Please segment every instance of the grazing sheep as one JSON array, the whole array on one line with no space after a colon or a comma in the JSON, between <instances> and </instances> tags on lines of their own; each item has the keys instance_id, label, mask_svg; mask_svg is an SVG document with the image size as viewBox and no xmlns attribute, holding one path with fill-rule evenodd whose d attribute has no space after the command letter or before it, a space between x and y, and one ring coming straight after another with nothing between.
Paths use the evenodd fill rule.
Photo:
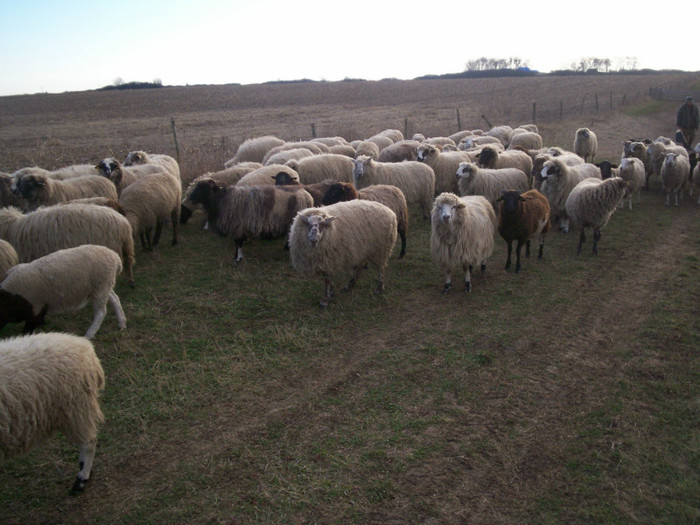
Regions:
<instances>
[{"instance_id":1,"label":"grazing sheep","mask_svg":"<svg viewBox=\"0 0 700 525\"><path fill-rule=\"evenodd\" d=\"M461 268L465 275L465 291L471 291L471 273L473 266L479 264L483 273L486 268L486 261L493 251L496 218L493 207L484 197L478 196L459 197L452 193L442 193L435 200L431 218L431 251L434 261L445 274L444 294L451 288L451 272L457 268Z\"/></svg>"},{"instance_id":2,"label":"grazing sheep","mask_svg":"<svg viewBox=\"0 0 700 525\"><path fill-rule=\"evenodd\" d=\"M583 158L585 162L593 159L597 153L598 143L596 134L591 130L587 128L579 128L576 132L573 148L575 153Z\"/></svg>"},{"instance_id":3,"label":"grazing sheep","mask_svg":"<svg viewBox=\"0 0 700 525\"><path fill-rule=\"evenodd\" d=\"M423 163L431 168L435 175L435 195L445 192L457 193L458 189L457 180L455 176L457 170L461 162L472 162L476 159L469 153L462 151L441 152L437 146L424 143L419 146L417 153L419 162Z\"/></svg>"},{"instance_id":4,"label":"grazing sheep","mask_svg":"<svg viewBox=\"0 0 700 525\"><path fill-rule=\"evenodd\" d=\"M370 157L374 159L378 159L380 152L379 146L376 143L365 140L360 142L359 142L355 148L355 153L354 158L358 158L360 156L366 156Z\"/></svg>"},{"instance_id":5,"label":"grazing sheep","mask_svg":"<svg viewBox=\"0 0 700 525\"><path fill-rule=\"evenodd\" d=\"M164 224L169 220L173 230L172 245L177 245L177 229L180 217L182 195L181 182L168 172L162 172L148 175L138 180L123 190L119 199L125 216L131 225L134 236L140 238L142 249L151 251L157 247ZM150 236L155 227L155 232Z\"/></svg>"},{"instance_id":6,"label":"grazing sheep","mask_svg":"<svg viewBox=\"0 0 700 525\"><path fill-rule=\"evenodd\" d=\"M577 250L577 256L581 253L582 246L586 239L585 234L585 228L589 227L593 229L594 235L593 254L597 255L597 244L601 237L600 230L606 226L611 216L618 208L627 190L626 182L621 177L614 177L604 181L596 178L587 178L578 183L569 195L566 201L566 211L570 219L573 228L580 231L579 242Z\"/></svg>"},{"instance_id":7,"label":"grazing sheep","mask_svg":"<svg viewBox=\"0 0 700 525\"><path fill-rule=\"evenodd\" d=\"M331 179L344 182L353 182L353 171L354 163L352 159L344 155L332 154L321 154L296 161L291 160L284 164L293 170L297 173L302 184L311 184L321 182L327 179Z\"/></svg>"},{"instance_id":8,"label":"grazing sheep","mask_svg":"<svg viewBox=\"0 0 700 525\"><path fill-rule=\"evenodd\" d=\"M670 195L674 194L674 204L679 207L679 202L682 191L689 178L690 172L690 164L688 158L677 153L667 153L661 169L661 179L666 196L665 203L666 207L670 205Z\"/></svg>"},{"instance_id":9,"label":"grazing sheep","mask_svg":"<svg viewBox=\"0 0 700 525\"><path fill-rule=\"evenodd\" d=\"M397 232L401 239L401 250L399 256L400 259L404 257L406 250L406 244L409 218L406 198L401 190L397 187L393 185L379 184L368 186L356 192L353 186L346 183L334 183L326 192L320 204L325 206L339 202L357 199L369 200L379 202L387 206L396 214L397 220Z\"/></svg>"},{"instance_id":10,"label":"grazing sheep","mask_svg":"<svg viewBox=\"0 0 700 525\"><path fill-rule=\"evenodd\" d=\"M39 207L51 205L75 199L100 196L115 200L118 198L114 184L102 177L94 175L76 177L64 180L55 180L42 174L33 174L22 177L18 184L18 190L24 201L28 212Z\"/></svg>"},{"instance_id":11,"label":"grazing sheep","mask_svg":"<svg viewBox=\"0 0 700 525\"><path fill-rule=\"evenodd\" d=\"M545 162L541 174L543 181L541 191L548 199L553 219L558 220L561 230L568 233L569 229L569 219L566 210L566 201L571 190L581 181L586 178L601 179L600 171L595 165L588 163L570 166L558 156Z\"/></svg>"},{"instance_id":12,"label":"grazing sheep","mask_svg":"<svg viewBox=\"0 0 700 525\"><path fill-rule=\"evenodd\" d=\"M619 167L615 176L621 177L627 183L629 202L629 209L632 210L632 203L634 195L638 196L636 201L640 202L640 192L646 181L645 168L642 160L635 157L622 158ZM622 203L624 206L624 198Z\"/></svg>"},{"instance_id":13,"label":"grazing sheep","mask_svg":"<svg viewBox=\"0 0 700 525\"><path fill-rule=\"evenodd\" d=\"M500 151L492 145L485 145L477 156L479 167L494 169L507 168L518 168L525 174L531 173L533 162L531 157L526 153L516 149L514 150Z\"/></svg>"},{"instance_id":14,"label":"grazing sheep","mask_svg":"<svg viewBox=\"0 0 700 525\"><path fill-rule=\"evenodd\" d=\"M60 333L46 333L0 340L0 461L24 454L48 439L55 432L60 430L72 444L78 445L80 470L72 488L72 492L82 492L89 479L95 454L98 426L105 420L99 404L99 393L104 389L105 379L104 372L91 343L86 338Z\"/></svg>"},{"instance_id":15,"label":"grazing sheep","mask_svg":"<svg viewBox=\"0 0 700 525\"><path fill-rule=\"evenodd\" d=\"M162 166L155 164L145 164L126 167L114 158L105 158L96 165L96 168L102 176L112 181L117 190L117 194L121 194L124 189L137 180L149 174L164 172Z\"/></svg>"},{"instance_id":16,"label":"grazing sheep","mask_svg":"<svg viewBox=\"0 0 700 525\"><path fill-rule=\"evenodd\" d=\"M351 198L357 198L357 193L353 185L349 183L335 181L330 179L317 183L306 185L300 184L297 175L292 176L286 172L282 171L273 176L274 184L279 187L288 191L298 191L300 188L306 191L313 197L313 206L321 206L326 195L330 188L335 188L335 191L350 192L348 193L355 196ZM342 187L342 190L337 189Z\"/></svg>"},{"instance_id":17,"label":"grazing sheep","mask_svg":"<svg viewBox=\"0 0 700 525\"><path fill-rule=\"evenodd\" d=\"M517 190L521 192L527 191L530 187L528 176L517 168L505 168L492 170L485 168L479 168L477 164L464 162L459 164L456 174L458 181L459 194L463 196L472 195L480 195L484 197L494 206L504 190Z\"/></svg>"},{"instance_id":18,"label":"grazing sheep","mask_svg":"<svg viewBox=\"0 0 700 525\"><path fill-rule=\"evenodd\" d=\"M479 149L486 145L496 145L497 148L504 149L504 147L499 139L493 136L481 135L483 136L470 136L463 139L458 145L458 150L467 151L475 149Z\"/></svg>"},{"instance_id":19,"label":"grazing sheep","mask_svg":"<svg viewBox=\"0 0 700 525\"><path fill-rule=\"evenodd\" d=\"M131 227L127 218L109 207L92 204L65 203L64 204L40 208L25 215L19 210L13 207L0 209L0 237L11 243L17 252L20 262L29 262L61 249L87 244L95 244L105 246L121 255L124 268L129 284L133 286L134 247Z\"/></svg>"},{"instance_id":20,"label":"grazing sheep","mask_svg":"<svg viewBox=\"0 0 700 525\"><path fill-rule=\"evenodd\" d=\"M263 167L262 163L247 162L243 162L216 172L209 172L199 176L191 181L184 193L184 197L181 205L180 220L180 224L185 224L192 215L197 206L190 202L189 198L189 194L198 181L205 177L213 179L226 185L232 185L237 183L242 177L251 172ZM207 229L206 223L204 228Z\"/></svg>"},{"instance_id":21,"label":"grazing sheep","mask_svg":"<svg viewBox=\"0 0 700 525\"><path fill-rule=\"evenodd\" d=\"M119 299L114 290L117 277L122 271L121 257L112 250L103 246L86 244L57 251L28 263L20 263L11 268L0 285L0 329L8 323L24 322L24 333L33 332L44 320L45 316L78 311L90 303L93 309L93 320L85 335L86 339L92 339L99 329L106 314L108 301L116 313L119 329L126 329L126 318Z\"/></svg>"},{"instance_id":22,"label":"grazing sheep","mask_svg":"<svg viewBox=\"0 0 700 525\"><path fill-rule=\"evenodd\" d=\"M394 162L413 161L417 161L417 150L421 143L413 140L403 140L383 149L375 159L379 162Z\"/></svg>"},{"instance_id":23,"label":"grazing sheep","mask_svg":"<svg viewBox=\"0 0 700 525\"><path fill-rule=\"evenodd\" d=\"M380 163L367 156L362 156L354 160L354 185L358 190L375 184L387 184L394 185L402 191L408 203L419 205L424 218L428 219L435 186L435 176L431 167L418 162L408 161L397 163Z\"/></svg>"},{"instance_id":24,"label":"grazing sheep","mask_svg":"<svg viewBox=\"0 0 700 525\"><path fill-rule=\"evenodd\" d=\"M190 194L190 200L194 203L203 205L207 214L208 222L220 236L232 235L236 246L236 264L243 259L242 246L247 238L277 238L286 235L296 213L313 205L313 199L309 193L303 190L292 192L286 191L275 186L225 186L211 179L204 178L197 183Z\"/></svg>"},{"instance_id":25,"label":"grazing sheep","mask_svg":"<svg viewBox=\"0 0 700 525\"><path fill-rule=\"evenodd\" d=\"M524 131L511 136L507 149L511 150L517 147L520 147L526 150L537 150L542 148L543 144L543 138L537 133Z\"/></svg>"},{"instance_id":26,"label":"grazing sheep","mask_svg":"<svg viewBox=\"0 0 700 525\"><path fill-rule=\"evenodd\" d=\"M265 156L270 150L276 147L284 145L285 141L274 136L266 135L245 140L242 144L240 144L234 157L225 163L226 168L242 162L257 162L262 163Z\"/></svg>"},{"instance_id":27,"label":"grazing sheep","mask_svg":"<svg viewBox=\"0 0 700 525\"><path fill-rule=\"evenodd\" d=\"M283 164L271 164L253 171L243 176L237 183L238 186L249 186L272 185L276 184L274 178L276 174L283 172L289 175L290 178L299 182L299 176L295 170L287 165Z\"/></svg>"},{"instance_id":28,"label":"grazing sheep","mask_svg":"<svg viewBox=\"0 0 700 525\"><path fill-rule=\"evenodd\" d=\"M526 247L526 257L530 257L530 240L537 235L539 240L539 246L538 259L542 259L545 234L550 230L550 207L546 197L536 190L532 189L525 192L511 190L503 191L499 199L498 231L507 244L507 258L505 269L509 269L511 265L512 242L517 240L516 251L516 265L515 272L519 273L521 269L521 248L524 243Z\"/></svg>"},{"instance_id":29,"label":"grazing sheep","mask_svg":"<svg viewBox=\"0 0 700 525\"><path fill-rule=\"evenodd\" d=\"M126 167L135 165L154 164L161 166L162 170L171 174L179 180L181 180L180 168L178 162L171 156L163 154L149 154L141 150L136 150L128 153L123 164Z\"/></svg>"},{"instance_id":30,"label":"grazing sheep","mask_svg":"<svg viewBox=\"0 0 700 525\"><path fill-rule=\"evenodd\" d=\"M18 254L12 245L7 241L0 239L0 282L4 279L8 270L19 263Z\"/></svg>"},{"instance_id":31,"label":"grazing sheep","mask_svg":"<svg viewBox=\"0 0 700 525\"><path fill-rule=\"evenodd\" d=\"M397 219L393 211L383 204L367 200L352 200L318 208L314 207L301 211L294 219L289 236L290 257L292 265L299 274L309 277L319 275L324 279L325 287L324 297L320 303L321 308L327 306L333 295L333 278L343 275L351 276L346 289L352 289L362 269L370 262L379 270L378 294L384 291L385 270L397 238Z\"/></svg>"}]
</instances>

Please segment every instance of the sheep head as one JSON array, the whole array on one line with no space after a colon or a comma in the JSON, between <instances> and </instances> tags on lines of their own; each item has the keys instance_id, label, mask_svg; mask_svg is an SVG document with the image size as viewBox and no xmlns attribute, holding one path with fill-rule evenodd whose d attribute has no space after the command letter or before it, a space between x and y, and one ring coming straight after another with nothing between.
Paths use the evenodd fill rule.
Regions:
<instances>
[{"instance_id":1,"label":"sheep head","mask_svg":"<svg viewBox=\"0 0 700 525\"><path fill-rule=\"evenodd\" d=\"M479 154L477 154L478 162L479 166L488 168L492 166L495 162L498 156L498 151L494 146L488 145L483 147Z\"/></svg>"},{"instance_id":2,"label":"sheep head","mask_svg":"<svg viewBox=\"0 0 700 525\"><path fill-rule=\"evenodd\" d=\"M130 166L135 165L144 164L148 162L148 155L143 151L140 150L136 151L129 152L123 164L125 166Z\"/></svg>"},{"instance_id":3,"label":"sheep head","mask_svg":"<svg viewBox=\"0 0 700 525\"><path fill-rule=\"evenodd\" d=\"M95 168L101 175L109 179L114 181L118 173L118 177L121 181L121 164L116 159L112 158L105 158L98 163Z\"/></svg>"},{"instance_id":4,"label":"sheep head","mask_svg":"<svg viewBox=\"0 0 700 525\"><path fill-rule=\"evenodd\" d=\"M525 200L520 191L512 190L503 190L500 197L496 200L501 203L500 208L500 212L508 215L512 215L516 213L520 205L520 202L524 202Z\"/></svg>"},{"instance_id":5,"label":"sheep head","mask_svg":"<svg viewBox=\"0 0 700 525\"><path fill-rule=\"evenodd\" d=\"M191 202L195 204L203 204L208 201L214 196L226 190L225 186L218 184L214 179L208 178L204 178L197 183L192 190L189 196Z\"/></svg>"},{"instance_id":6,"label":"sheep head","mask_svg":"<svg viewBox=\"0 0 700 525\"><path fill-rule=\"evenodd\" d=\"M556 159L552 159L545 162L541 173L542 179L545 180L552 178L556 178L560 176L563 170L562 168L563 164L562 162Z\"/></svg>"},{"instance_id":7,"label":"sheep head","mask_svg":"<svg viewBox=\"0 0 700 525\"><path fill-rule=\"evenodd\" d=\"M28 201L32 201L36 200L41 189L46 186L47 182L46 177L42 175L28 175L23 177L22 177L17 185L17 190L20 196Z\"/></svg>"},{"instance_id":8,"label":"sheep head","mask_svg":"<svg viewBox=\"0 0 700 525\"><path fill-rule=\"evenodd\" d=\"M352 184L342 182L338 182L331 185L327 190L323 197L321 204L325 206L328 205L343 201L353 200L358 198L357 192Z\"/></svg>"},{"instance_id":9,"label":"sheep head","mask_svg":"<svg viewBox=\"0 0 700 525\"><path fill-rule=\"evenodd\" d=\"M460 162L458 168L456 172L456 176L457 180L464 179L462 180L468 181L476 171L478 168L475 163L465 162Z\"/></svg>"},{"instance_id":10,"label":"sheep head","mask_svg":"<svg viewBox=\"0 0 700 525\"><path fill-rule=\"evenodd\" d=\"M332 223L336 217L328 215L324 213L316 213L302 216L302 222L307 226L308 230L307 236L312 247L316 247L323 237L325 230L331 227Z\"/></svg>"},{"instance_id":11,"label":"sheep head","mask_svg":"<svg viewBox=\"0 0 700 525\"><path fill-rule=\"evenodd\" d=\"M354 178L358 180L363 176L366 170L368 165L372 162L372 157L365 155L359 155L356 159L352 159L354 163L353 174Z\"/></svg>"},{"instance_id":12,"label":"sheep head","mask_svg":"<svg viewBox=\"0 0 700 525\"><path fill-rule=\"evenodd\" d=\"M274 185L300 185L300 180L299 182L298 176L293 176L287 172L281 171L271 177L275 181Z\"/></svg>"},{"instance_id":13,"label":"sheep head","mask_svg":"<svg viewBox=\"0 0 700 525\"><path fill-rule=\"evenodd\" d=\"M429 144L422 144L418 147L417 154L417 160L420 162L426 162L428 158L435 157L439 153L439 149L435 145Z\"/></svg>"},{"instance_id":14,"label":"sheep head","mask_svg":"<svg viewBox=\"0 0 700 525\"><path fill-rule=\"evenodd\" d=\"M440 220L444 223L450 223L456 216L459 210L465 208L465 204L459 200L459 199L455 194L449 193L443 193L435 200L432 213L434 220Z\"/></svg>"}]
</instances>

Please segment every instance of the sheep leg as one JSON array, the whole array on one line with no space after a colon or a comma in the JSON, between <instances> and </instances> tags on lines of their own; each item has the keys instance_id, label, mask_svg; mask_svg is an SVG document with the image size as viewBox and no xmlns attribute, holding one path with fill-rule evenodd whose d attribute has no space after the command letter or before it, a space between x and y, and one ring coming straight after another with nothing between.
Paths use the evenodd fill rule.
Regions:
<instances>
[{"instance_id":1,"label":"sheep leg","mask_svg":"<svg viewBox=\"0 0 700 525\"><path fill-rule=\"evenodd\" d=\"M142 249L142 250L147 251L149 250L148 245L146 234L145 232L141 232L140 234L139 232L139 237Z\"/></svg>"},{"instance_id":2,"label":"sheep leg","mask_svg":"<svg viewBox=\"0 0 700 525\"><path fill-rule=\"evenodd\" d=\"M406 232L404 231L400 231L397 233L399 233L401 240L401 250L399 255L399 259L403 258L406 252Z\"/></svg>"},{"instance_id":3,"label":"sheep leg","mask_svg":"<svg viewBox=\"0 0 700 525\"><path fill-rule=\"evenodd\" d=\"M171 215L171 222L173 230L173 236L171 244L173 246L177 245L178 240L177 239L177 231L179 220L177 216L178 215L177 211L173 211Z\"/></svg>"},{"instance_id":4,"label":"sheep leg","mask_svg":"<svg viewBox=\"0 0 700 525\"><path fill-rule=\"evenodd\" d=\"M115 312L119 329L126 329L126 319L125 314L121 305L120 300L117 294L112 290L110 292L108 300L112 306Z\"/></svg>"},{"instance_id":5,"label":"sheep leg","mask_svg":"<svg viewBox=\"0 0 700 525\"><path fill-rule=\"evenodd\" d=\"M236 251L235 262L238 263L243 260L242 247L244 240L242 239L236 239L235 241Z\"/></svg>"},{"instance_id":6,"label":"sheep leg","mask_svg":"<svg viewBox=\"0 0 700 525\"><path fill-rule=\"evenodd\" d=\"M80 469L71 491L73 493L77 493L83 491L89 479L96 449L96 440L93 440L86 444L81 444L79 447L79 461Z\"/></svg>"},{"instance_id":7,"label":"sheep leg","mask_svg":"<svg viewBox=\"0 0 700 525\"><path fill-rule=\"evenodd\" d=\"M162 232L164 222L159 220L156 223L155 232L153 238L152 244L152 248L155 249L157 246L159 242L160 236Z\"/></svg>"},{"instance_id":8,"label":"sheep leg","mask_svg":"<svg viewBox=\"0 0 700 525\"><path fill-rule=\"evenodd\" d=\"M538 260L543 258L543 252L544 240L544 236L542 235L540 235L539 241L539 245Z\"/></svg>"},{"instance_id":9,"label":"sheep leg","mask_svg":"<svg viewBox=\"0 0 700 525\"><path fill-rule=\"evenodd\" d=\"M674 196L675 206L679 206L679 200L680 202L679 193L682 193L677 189L675 190L674 191Z\"/></svg>"},{"instance_id":10,"label":"sheep leg","mask_svg":"<svg viewBox=\"0 0 700 525\"><path fill-rule=\"evenodd\" d=\"M351 277L348 283L343 289L343 291L348 291L353 289L355 285L360 272L360 268L358 266L354 266L353 269Z\"/></svg>"},{"instance_id":11,"label":"sheep leg","mask_svg":"<svg viewBox=\"0 0 700 525\"><path fill-rule=\"evenodd\" d=\"M507 244L507 262L506 260L505 270L509 269L511 265L512 245L512 240L509 240Z\"/></svg>"},{"instance_id":12,"label":"sheep leg","mask_svg":"<svg viewBox=\"0 0 700 525\"><path fill-rule=\"evenodd\" d=\"M598 256L597 244L601 237L601 233L600 230L596 229L595 228L594 233L593 254Z\"/></svg>"},{"instance_id":13,"label":"sheep leg","mask_svg":"<svg viewBox=\"0 0 700 525\"><path fill-rule=\"evenodd\" d=\"M85 334L85 338L92 339L99 329L106 315L106 301L101 301L94 300L93 305L94 315L92 323Z\"/></svg>"},{"instance_id":14,"label":"sheep leg","mask_svg":"<svg viewBox=\"0 0 700 525\"><path fill-rule=\"evenodd\" d=\"M579 242L577 250L577 255L580 255L582 248L583 243L586 241L585 230L581 229L580 237L579 238Z\"/></svg>"},{"instance_id":15,"label":"sheep leg","mask_svg":"<svg viewBox=\"0 0 700 525\"><path fill-rule=\"evenodd\" d=\"M333 295L333 289L332 282L330 278L324 275L325 291L324 297L318 305L323 308L327 307Z\"/></svg>"},{"instance_id":16,"label":"sheep leg","mask_svg":"<svg viewBox=\"0 0 700 525\"><path fill-rule=\"evenodd\" d=\"M471 292L472 287L470 278L471 272L473 269L471 265L465 265L463 269L464 269L465 277L465 292Z\"/></svg>"},{"instance_id":17,"label":"sheep leg","mask_svg":"<svg viewBox=\"0 0 700 525\"><path fill-rule=\"evenodd\" d=\"M524 243L520 240L519 239L516 248L516 264L515 273L519 273L521 269L521 252L523 244ZM526 247L526 254L530 255L529 254L529 249L528 251Z\"/></svg>"},{"instance_id":18,"label":"sheep leg","mask_svg":"<svg viewBox=\"0 0 700 525\"><path fill-rule=\"evenodd\" d=\"M380 294L384 292L385 291L384 280L384 270L380 268L379 272L378 281L378 285L375 291L375 293Z\"/></svg>"},{"instance_id":19,"label":"sheep leg","mask_svg":"<svg viewBox=\"0 0 700 525\"><path fill-rule=\"evenodd\" d=\"M526 250L525 256L528 258L530 257L530 240L528 239L525 244Z\"/></svg>"},{"instance_id":20,"label":"sheep leg","mask_svg":"<svg viewBox=\"0 0 700 525\"><path fill-rule=\"evenodd\" d=\"M451 275L448 271L445 276L445 280L442 292L446 293L450 290L451 286Z\"/></svg>"}]
</instances>

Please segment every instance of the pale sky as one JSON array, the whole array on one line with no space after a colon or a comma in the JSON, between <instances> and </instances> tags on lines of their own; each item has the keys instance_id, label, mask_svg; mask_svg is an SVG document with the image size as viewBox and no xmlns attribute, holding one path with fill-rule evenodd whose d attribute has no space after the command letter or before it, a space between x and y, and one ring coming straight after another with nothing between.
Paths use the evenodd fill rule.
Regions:
<instances>
[{"instance_id":1,"label":"pale sky","mask_svg":"<svg viewBox=\"0 0 700 525\"><path fill-rule=\"evenodd\" d=\"M435 2L349 0L342 2L311 0L128 0L124 1L80 0L0 0L0 96L43 92L56 93L101 88L120 78L125 82L161 80L164 85L251 83L305 78L331 81L353 78L376 80L387 78L411 79L425 74L461 73L467 62L481 57L496 58L521 57L532 68L544 72L566 68L582 57L610 58L613 64L625 57L637 57L637 68L700 71L700 54L694 50L693 25L695 4L685 0L656 9L614 0L588 0L585 11L574 17L574 3L549 0L478 2L446 0ZM678 31L685 22L687 31Z\"/></svg>"}]
</instances>

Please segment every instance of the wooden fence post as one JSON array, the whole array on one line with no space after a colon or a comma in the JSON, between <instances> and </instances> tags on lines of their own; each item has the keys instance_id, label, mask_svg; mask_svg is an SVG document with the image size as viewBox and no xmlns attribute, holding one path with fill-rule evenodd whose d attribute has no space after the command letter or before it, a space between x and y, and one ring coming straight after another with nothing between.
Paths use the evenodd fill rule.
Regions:
<instances>
[{"instance_id":1,"label":"wooden fence post","mask_svg":"<svg viewBox=\"0 0 700 525\"><path fill-rule=\"evenodd\" d=\"M174 117L171 117L171 125L174 143L176 152L176 156L178 164L180 164L180 156L178 143L176 133L176 126Z\"/></svg>"},{"instance_id":2,"label":"wooden fence post","mask_svg":"<svg viewBox=\"0 0 700 525\"><path fill-rule=\"evenodd\" d=\"M563 114L563 101L560 101L560 107L559 116L559 120L562 120Z\"/></svg>"},{"instance_id":3,"label":"wooden fence post","mask_svg":"<svg viewBox=\"0 0 700 525\"><path fill-rule=\"evenodd\" d=\"M610 92L610 110L613 110L613 94L614 93Z\"/></svg>"},{"instance_id":4,"label":"wooden fence post","mask_svg":"<svg viewBox=\"0 0 700 525\"><path fill-rule=\"evenodd\" d=\"M532 113L532 123L535 124L536 122L536 102L533 102Z\"/></svg>"},{"instance_id":5,"label":"wooden fence post","mask_svg":"<svg viewBox=\"0 0 700 525\"><path fill-rule=\"evenodd\" d=\"M404 122L404 137L407 138L408 132L408 117L405 117Z\"/></svg>"},{"instance_id":6,"label":"wooden fence post","mask_svg":"<svg viewBox=\"0 0 700 525\"><path fill-rule=\"evenodd\" d=\"M226 141L225 136L222 136L221 139L221 147L222 163L226 161L226 151L225 145Z\"/></svg>"},{"instance_id":7,"label":"wooden fence post","mask_svg":"<svg viewBox=\"0 0 700 525\"><path fill-rule=\"evenodd\" d=\"M458 132L462 130L460 117L459 108L456 109L457 121L457 126L458 126L457 130Z\"/></svg>"},{"instance_id":8,"label":"wooden fence post","mask_svg":"<svg viewBox=\"0 0 700 525\"><path fill-rule=\"evenodd\" d=\"M596 112L599 112L599 110L598 95L596 91L595 96L595 100Z\"/></svg>"},{"instance_id":9,"label":"wooden fence post","mask_svg":"<svg viewBox=\"0 0 700 525\"><path fill-rule=\"evenodd\" d=\"M487 124L489 128L489 129L493 128L493 127L487 118L483 113L481 116Z\"/></svg>"},{"instance_id":10,"label":"wooden fence post","mask_svg":"<svg viewBox=\"0 0 700 525\"><path fill-rule=\"evenodd\" d=\"M315 123L312 123L311 126L312 138L317 138L316 133L316 128Z\"/></svg>"}]
</instances>

